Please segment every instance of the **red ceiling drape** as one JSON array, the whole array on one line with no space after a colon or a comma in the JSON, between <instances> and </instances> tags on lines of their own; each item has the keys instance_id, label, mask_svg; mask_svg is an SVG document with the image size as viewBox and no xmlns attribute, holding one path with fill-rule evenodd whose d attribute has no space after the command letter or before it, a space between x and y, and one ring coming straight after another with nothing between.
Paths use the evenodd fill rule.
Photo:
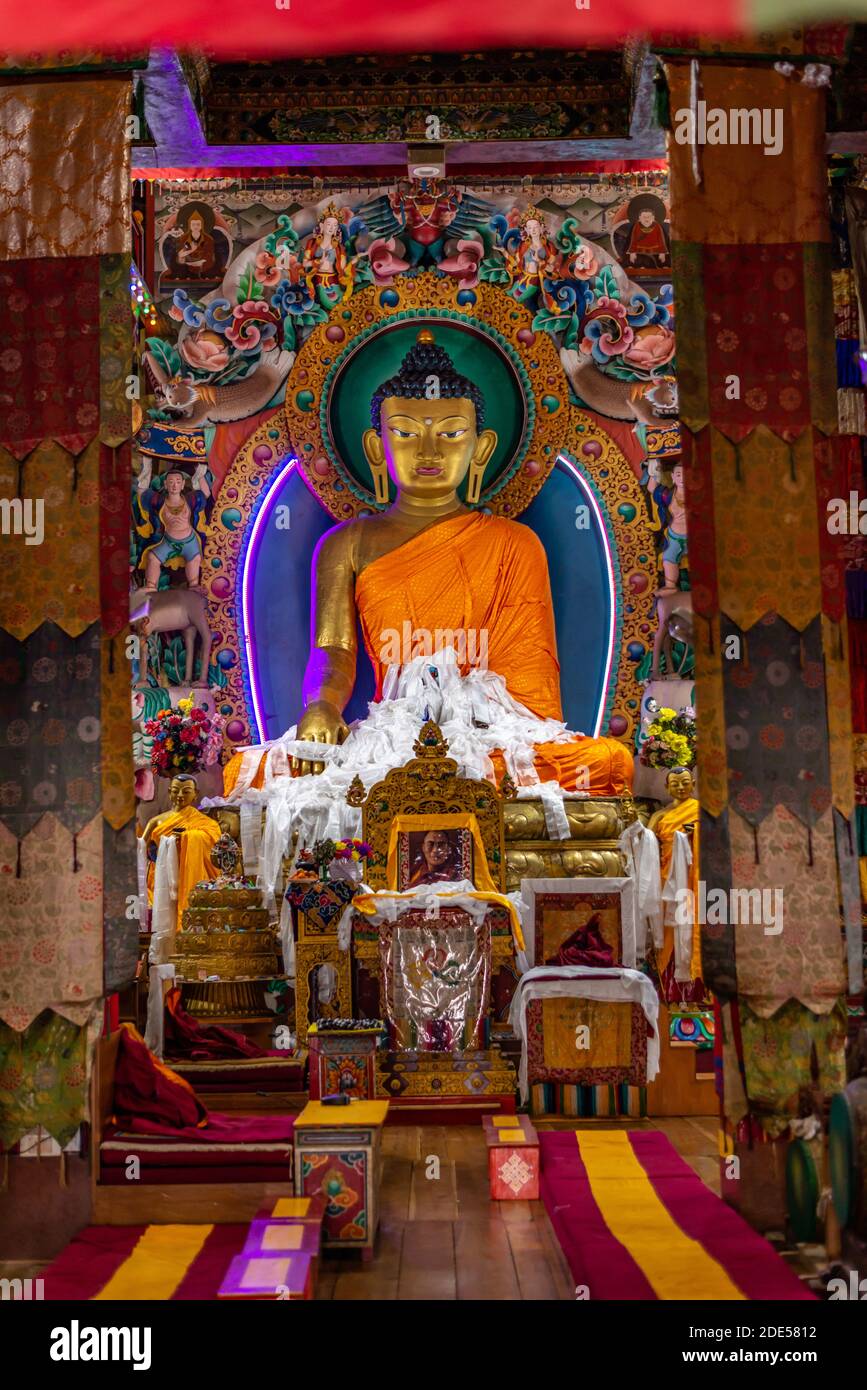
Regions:
<instances>
[{"instance_id":1,"label":"red ceiling drape","mask_svg":"<svg viewBox=\"0 0 867 1390\"><path fill-rule=\"evenodd\" d=\"M38 4L22 5L19 0L0 0L0 49L19 54L143 50L154 43L182 49L205 49L218 55L313 56L341 53L476 51L497 48L579 48L588 43L619 39L631 32L682 30L686 23L693 32L725 34L745 26L746 0L741 0L653 0L589 0L589 8L581 8L572 0L505 0L468 4L466 0L275 0L87 0L39 0Z\"/></svg>"}]
</instances>

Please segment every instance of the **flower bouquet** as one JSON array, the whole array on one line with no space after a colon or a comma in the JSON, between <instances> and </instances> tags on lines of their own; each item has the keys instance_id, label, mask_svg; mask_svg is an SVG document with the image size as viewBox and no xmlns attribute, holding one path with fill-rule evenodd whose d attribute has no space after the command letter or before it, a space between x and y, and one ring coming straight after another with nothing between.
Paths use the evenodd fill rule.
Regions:
<instances>
[{"instance_id":1,"label":"flower bouquet","mask_svg":"<svg viewBox=\"0 0 867 1390\"><path fill-rule=\"evenodd\" d=\"M330 840L326 839L318 841L314 844L311 856L319 871L320 878L325 879L330 878L349 881L360 881L363 862L373 857L370 845L361 840L355 839Z\"/></svg>"},{"instance_id":2,"label":"flower bouquet","mask_svg":"<svg viewBox=\"0 0 867 1390\"><path fill-rule=\"evenodd\" d=\"M689 705L678 711L665 707L657 709L647 729L647 737L640 749L640 760L643 765L654 768L691 767L695 761L696 735L696 721L695 710Z\"/></svg>"},{"instance_id":3,"label":"flower bouquet","mask_svg":"<svg viewBox=\"0 0 867 1390\"><path fill-rule=\"evenodd\" d=\"M179 701L176 709L163 710L145 723L145 732L153 738L151 753L151 765L155 773L169 777L177 773L194 773L216 762L222 741L221 732L223 721L219 715L211 716L203 709L194 705L192 696Z\"/></svg>"}]
</instances>

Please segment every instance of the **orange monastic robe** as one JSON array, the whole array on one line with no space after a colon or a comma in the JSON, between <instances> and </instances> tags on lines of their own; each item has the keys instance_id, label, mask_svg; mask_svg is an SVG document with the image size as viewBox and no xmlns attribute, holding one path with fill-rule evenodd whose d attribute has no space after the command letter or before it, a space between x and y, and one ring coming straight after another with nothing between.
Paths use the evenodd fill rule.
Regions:
<instances>
[{"instance_id":1,"label":"orange monastic robe","mask_svg":"<svg viewBox=\"0 0 867 1390\"><path fill-rule=\"evenodd\" d=\"M437 632L466 632L468 658L474 633L476 653L486 632L488 669L504 678L509 694L540 718L562 719L555 627L546 554L532 530L517 522L473 512L452 516L423 532L366 567L356 582L355 598L367 652L376 673L378 698L386 668L380 657L389 632L401 633L404 620L410 622L413 630L423 629L436 644ZM629 750L616 739L583 737L569 743L537 744L535 764L543 780L557 780L566 789L575 790L577 769L589 767L588 791L620 793L631 786L633 763ZM494 758L498 780L504 771L502 759Z\"/></svg>"},{"instance_id":2,"label":"orange monastic robe","mask_svg":"<svg viewBox=\"0 0 867 1390\"><path fill-rule=\"evenodd\" d=\"M437 633L466 633L467 657L479 652L483 632L487 634L487 667L504 678L510 695L540 718L562 719L555 627L546 555L540 541L526 525L473 511L459 514L432 526L366 567L356 581L355 598L367 652L376 676L376 698L380 698L387 662L382 657L394 635L402 641L405 621L413 632L422 629L437 646ZM589 781L582 780L580 788L594 794L620 794L632 788L633 760L629 749L616 739L583 736L567 743L541 743L535 747L535 765L542 780L557 780L566 790L575 790L579 769L589 769ZM229 795L240 770L241 755L236 755L224 770L225 795ZM498 782L504 773L504 760L496 753L493 760ZM263 765L252 785L262 785Z\"/></svg>"},{"instance_id":3,"label":"orange monastic robe","mask_svg":"<svg viewBox=\"0 0 867 1390\"><path fill-rule=\"evenodd\" d=\"M222 833L216 821L193 807L189 806L171 813L153 830L152 838L155 844L163 837L181 828L184 833L179 837L178 850L178 926L192 888L199 882L219 877L220 870L211 863L210 852ZM154 863L149 863L148 868L148 899L152 906L153 899Z\"/></svg>"}]
</instances>

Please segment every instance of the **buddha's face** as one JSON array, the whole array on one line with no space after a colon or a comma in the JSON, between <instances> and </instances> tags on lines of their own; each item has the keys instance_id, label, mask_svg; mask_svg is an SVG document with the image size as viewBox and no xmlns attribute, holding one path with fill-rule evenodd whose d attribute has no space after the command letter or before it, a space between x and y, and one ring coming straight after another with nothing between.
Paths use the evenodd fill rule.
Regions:
<instances>
[{"instance_id":1,"label":"buddha's face","mask_svg":"<svg viewBox=\"0 0 867 1390\"><path fill-rule=\"evenodd\" d=\"M693 781L692 774L685 769L678 772L670 773L667 779L667 789L674 802L679 803L692 796L693 792Z\"/></svg>"},{"instance_id":2,"label":"buddha's face","mask_svg":"<svg viewBox=\"0 0 867 1390\"><path fill-rule=\"evenodd\" d=\"M193 780L180 780L176 778L170 783L170 801L174 810L178 811L194 804L197 794L197 783Z\"/></svg>"},{"instance_id":3,"label":"buddha's face","mask_svg":"<svg viewBox=\"0 0 867 1390\"><path fill-rule=\"evenodd\" d=\"M386 462L390 476L400 492L420 498L433 500L453 493L463 481L473 460L482 466L488 462L496 446L497 436L491 429L477 433L475 407L470 400L461 398L415 399L388 397L382 402L380 434L371 429L365 432L363 444L366 457L373 467Z\"/></svg>"}]
</instances>

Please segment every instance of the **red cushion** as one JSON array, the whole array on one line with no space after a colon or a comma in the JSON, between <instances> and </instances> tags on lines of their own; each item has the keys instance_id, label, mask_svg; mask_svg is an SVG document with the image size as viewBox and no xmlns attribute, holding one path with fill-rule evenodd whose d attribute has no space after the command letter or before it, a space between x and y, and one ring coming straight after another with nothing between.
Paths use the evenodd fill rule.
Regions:
<instances>
[{"instance_id":1,"label":"red cushion","mask_svg":"<svg viewBox=\"0 0 867 1390\"><path fill-rule=\"evenodd\" d=\"M204 1129L158 1133L134 1133L125 1125L108 1125L100 1146L100 1173L102 1182L126 1181L127 1162L132 1157L139 1159L139 1181L155 1183L167 1174L169 1181L198 1181L263 1180L290 1181L293 1173L293 1116L230 1116L212 1113Z\"/></svg>"}]
</instances>

